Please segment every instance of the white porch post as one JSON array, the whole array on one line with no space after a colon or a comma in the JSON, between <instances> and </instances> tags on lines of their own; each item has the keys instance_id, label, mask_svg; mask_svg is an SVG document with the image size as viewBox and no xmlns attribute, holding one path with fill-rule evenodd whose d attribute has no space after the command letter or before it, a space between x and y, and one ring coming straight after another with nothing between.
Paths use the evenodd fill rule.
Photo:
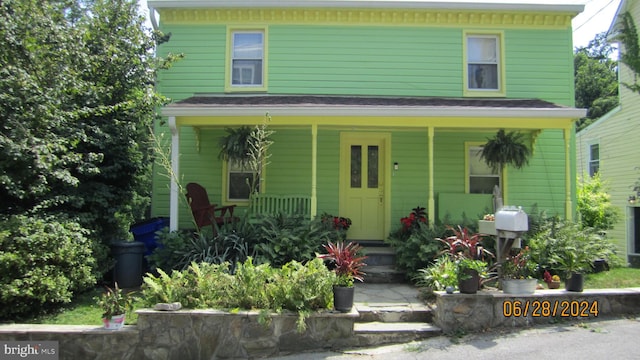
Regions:
<instances>
[{"instance_id":1,"label":"white porch post","mask_svg":"<svg viewBox=\"0 0 640 360\"><path fill-rule=\"evenodd\" d=\"M312 173L311 196L311 211L310 215L312 220L317 214L317 142L318 128L317 124L312 124L312 165Z\"/></svg>"},{"instance_id":2,"label":"white porch post","mask_svg":"<svg viewBox=\"0 0 640 360\"><path fill-rule=\"evenodd\" d=\"M172 169L170 189L170 231L174 231L178 230L179 197L179 190L176 176L177 177L179 173L179 130L177 127L175 116L169 116L168 122L171 133L171 167Z\"/></svg>"},{"instance_id":3,"label":"white porch post","mask_svg":"<svg viewBox=\"0 0 640 360\"><path fill-rule=\"evenodd\" d=\"M429 225L432 226L435 224L435 216L436 218L435 210L434 187L434 142L433 144L434 136L434 127L429 125L428 130L428 147L429 157L428 155L429 166L428 181L429 179L428 200L428 217Z\"/></svg>"}]
</instances>

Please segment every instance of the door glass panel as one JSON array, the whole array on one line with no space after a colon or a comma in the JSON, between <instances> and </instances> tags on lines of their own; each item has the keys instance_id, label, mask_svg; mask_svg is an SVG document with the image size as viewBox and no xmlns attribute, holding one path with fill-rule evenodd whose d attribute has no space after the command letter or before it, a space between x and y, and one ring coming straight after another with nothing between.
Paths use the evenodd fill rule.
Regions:
<instances>
[{"instance_id":1,"label":"door glass panel","mask_svg":"<svg viewBox=\"0 0 640 360\"><path fill-rule=\"evenodd\" d=\"M359 145L351 145L351 161L350 176L351 188L361 188L362 176L362 147Z\"/></svg>"},{"instance_id":2,"label":"door glass panel","mask_svg":"<svg viewBox=\"0 0 640 360\"><path fill-rule=\"evenodd\" d=\"M368 157L367 161L368 169L368 179L367 183L369 188L378 188L378 167L379 151L378 146L368 146Z\"/></svg>"}]
</instances>

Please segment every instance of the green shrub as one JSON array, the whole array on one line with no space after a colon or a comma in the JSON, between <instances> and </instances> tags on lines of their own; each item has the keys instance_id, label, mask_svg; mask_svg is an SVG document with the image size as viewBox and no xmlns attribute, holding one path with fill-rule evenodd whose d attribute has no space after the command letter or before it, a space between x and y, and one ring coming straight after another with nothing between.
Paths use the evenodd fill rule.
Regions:
<instances>
[{"instance_id":1,"label":"green shrub","mask_svg":"<svg viewBox=\"0 0 640 360\"><path fill-rule=\"evenodd\" d=\"M316 253L322 250L322 244L326 243L330 240L336 237L337 230L330 229L318 219L311 221L305 220L301 215L287 215L279 214L277 215L265 217L258 226L260 230L260 238L256 247L256 255L258 262L267 262L277 267L281 266L291 261L305 262L314 258Z\"/></svg>"},{"instance_id":2,"label":"green shrub","mask_svg":"<svg viewBox=\"0 0 640 360\"><path fill-rule=\"evenodd\" d=\"M159 245L148 258L152 269L160 268L166 272L173 270L183 270L187 268L194 262L203 262L215 264L221 264L225 262L232 264L232 271L236 263L242 263L249 257L254 255L254 229L245 219L235 223L230 223L218 228L215 236L210 232L201 232L195 233L188 231L175 231L171 232L166 229L161 230L158 234L158 241Z\"/></svg>"},{"instance_id":3,"label":"green shrub","mask_svg":"<svg viewBox=\"0 0 640 360\"><path fill-rule=\"evenodd\" d=\"M396 253L396 266L400 269L406 271L409 277L413 278L418 274L418 270L429 266L443 249L442 243L435 239L446 237L447 231L445 227L440 225L436 225L432 228L425 223L420 222L408 232L403 227L391 233L385 241L395 249Z\"/></svg>"},{"instance_id":4,"label":"green shrub","mask_svg":"<svg viewBox=\"0 0 640 360\"><path fill-rule=\"evenodd\" d=\"M577 209L583 227L588 227L603 231L612 229L620 217L619 210L611 203L610 196L606 191L606 183L601 179L598 173L591 177L586 177L586 180L578 183L577 202Z\"/></svg>"},{"instance_id":5,"label":"green shrub","mask_svg":"<svg viewBox=\"0 0 640 360\"><path fill-rule=\"evenodd\" d=\"M255 265L250 257L243 263L237 264L235 274L230 274L228 264L193 263L185 271L173 271L170 275L160 270L158 276L149 275L145 276L142 290L143 300L147 307L159 302L181 302L185 308L252 309L258 309L277 312L284 310L297 311L300 315L298 326L300 330L304 328L304 318L310 311L332 307L332 286L336 276L317 258L304 264L294 261L287 263L281 268L274 268L267 264Z\"/></svg>"},{"instance_id":6,"label":"green shrub","mask_svg":"<svg viewBox=\"0 0 640 360\"><path fill-rule=\"evenodd\" d=\"M419 286L426 287L434 291L444 291L448 285L449 286L457 287L458 282L457 265L448 255L444 255L439 257L429 266L427 268L419 269L417 274L414 278L415 283Z\"/></svg>"},{"instance_id":7,"label":"green shrub","mask_svg":"<svg viewBox=\"0 0 640 360\"><path fill-rule=\"evenodd\" d=\"M567 271L578 270L585 272L590 272L593 261L597 259L604 259L612 266L617 266L621 264L621 260L616 254L616 246L608 239L600 235L595 229L585 228L578 224L552 218L547 223L541 224L539 231L529 239L528 244L531 251L531 257L533 261L539 264L540 271L548 270L552 274L564 275Z\"/></svg>"},{"instance_id":8,"label":"green shrub","mask_svg":"<svg viewBox=\"0 0 640 360\"><path fill-rule=\"evenodd\" d=\"M92 255L92 243L87 237L87 231L74 221L52 217L43 218L22 216L13 216L0 222L0 298L2 305L0 312L0 319L16 319L27 315L31 316L70 302L74 293L88 289L95 284L95 261Z\"/></svg>"},{"instance_id":9,"label":"green shrub","mask_svg":"<svg viewBox=\"0 0 640 360\"><path fill-rule=\"evenodd\" d=\"M158 237L157 240L158 245L147 258L149 264L152 270L160 269L166 272L176 269L182 269L181 261L186 250L189 242L193 235L192 231L170 231L167 226L156 233Z\"/></svg>"}]
</instances>

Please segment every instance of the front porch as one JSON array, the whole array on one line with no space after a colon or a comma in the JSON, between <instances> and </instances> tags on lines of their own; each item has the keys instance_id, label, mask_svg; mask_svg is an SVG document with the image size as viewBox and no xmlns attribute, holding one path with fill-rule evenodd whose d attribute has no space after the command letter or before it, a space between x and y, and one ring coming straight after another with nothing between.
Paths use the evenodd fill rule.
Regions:
<instances>
[{"instance_id":1,"label":"front porch","mask_svg":"<svg viewBox=\"0 0 640 360\"><path fill-rule=\"evenodd\" d=\"M170 105L163 109L163 115L167 116L171 138L172 169L175 173L203 183L205 187L224 184L224 165L207 153L215 152L216 137L225 127L256 126L267 114L270 118L269 127L277 132L276 150L264 178L265 182L261 192L278 195L291 195L291 190L310 197L310 217L326 212L352 218L357 225L379 226L375 235L351 231L354 240L385 238L405 212L419 204L427 208L430 223L442 219L449 211L456 211L455 217L475 201L469 192L467 154L469 144L481 144L498 129L505 128L526 133L533 149L552 144L553 154L546 150L537 152L532 167L547 169L524 174L505 171L500 175L504 201L532 204L543 200L544 206L571 219L573 215L573 156L571 150L573 120L583 115L584 111L538 100L486 99L394 98L316 96L196 96ZM180 195L176 179L172 179L168 205L171 230L180 228ZM362 193L349 192L361 183L354 185L349 161L361 161ZM374 149L378 167L373 180L367 172L373 166L366 149ZM223 190L215 189L215 201L224 204L230 203ZM353 149L362 149L361 159L353 160ZM463 205L439 198L453 199L450 195L457 196ZM355 209L351 196L356 196L361 207Z\"/></svg>"}]
</instances>

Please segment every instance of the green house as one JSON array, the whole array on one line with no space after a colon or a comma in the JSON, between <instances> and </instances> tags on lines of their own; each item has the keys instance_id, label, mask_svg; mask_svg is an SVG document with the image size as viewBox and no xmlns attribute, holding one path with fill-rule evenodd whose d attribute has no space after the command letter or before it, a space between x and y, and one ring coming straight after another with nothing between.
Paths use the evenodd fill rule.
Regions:
<instances>
[{"instance_id":1,"label":"green house","mask_svg":"<svg viewBox=\"0 0 640 360\"><path fill-rule=\"evenodd\" d=\"M270 129L275 131L270 157L259 186L262 194L309 197L311 217L324 213L348 217L354 222L347 236L354 240L383 240L415 206L426 207L430 221L475 219L493 208L493 186L500 185L504 204L544 210L571 219L575 210L575 152L574 121L586 113L574 107L572 35L571 21L584 7L569 1L470 1L382 0L373 1L339 0L291 1L149 0L155 27L172 34L171 41L158 47L159 54L183 53L186 57L158 78L159 91L174 101L160 111L166 120L155 125L155 131L164 136L172 152L172 167L183 183L195 182L206 188L212 204L247 206L249 192L243 189L247 171L219 159L219 141L226 129L261 124L268 113ZM479 157L482 145L500 129L523 133L534 154L524 169L507 168L501 173L491 170ZM153 185L152 216L170 216L171 229L191 226L189 212L176 185L157 167Z\"/></svg>"},{"instance_id":2,"label":"green house","mask_svg":"<svg viewBox=\"0 0 640 360\"><path fill-rule=\"evenodd\" d=\"M634 267L640 267L640 188L637 187L640 174L639 166L640 150L633 136L637 133L640 122L640 95L621 84L619 88L620 105L577 134L577 168L579 177L593 176L597 172L606 183L612 204L619 209L621 216L615 227L607 232L608 237L615 241L622 254L627 254L627 259ZM621 25L623 14L629 12L636 23L637 28L640 17L640 2L636 0L622 0L609 30L609 34L613 36ZM633 84L638 78L626 65L619 62L619 83Z\"/></svg>"}]
</instances>

